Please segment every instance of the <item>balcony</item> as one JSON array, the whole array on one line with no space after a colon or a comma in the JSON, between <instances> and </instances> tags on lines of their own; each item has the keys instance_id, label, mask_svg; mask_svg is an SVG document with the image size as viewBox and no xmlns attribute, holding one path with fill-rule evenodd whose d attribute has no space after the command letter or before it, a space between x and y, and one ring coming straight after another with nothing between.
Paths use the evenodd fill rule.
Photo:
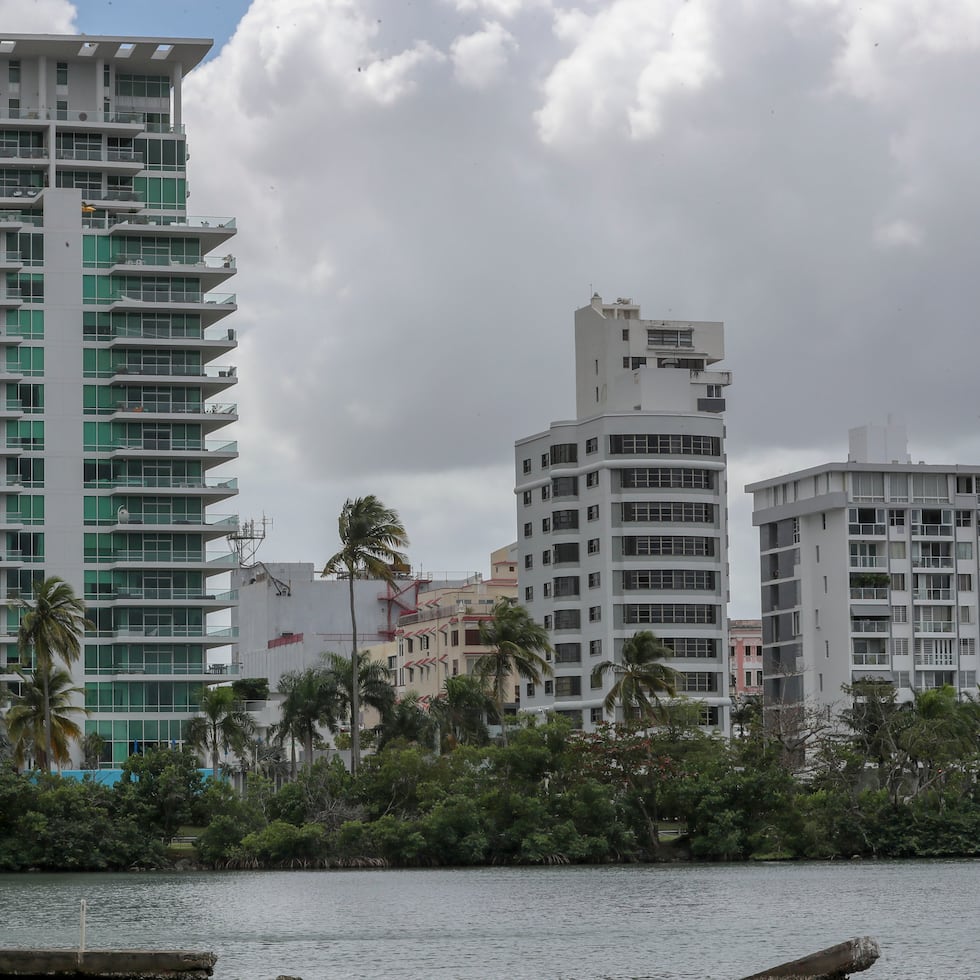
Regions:
<instances>
[{"instance_id":1,"label":"balcony","mask_svg":"<svg viewBox=\"0 0 980 980\"><path fill-rule=\"evenodd\" d=\"M137 173L143 169L143 155L135 150L119 149L92 149L72 148L72 149L56 149L56 160L61 161L71 161L75 166L71 169L80 170L96 169L110 173Z\"/></svg>"},{"instance_id":2,"label":"balcony","mask_svg":"<svg viewBox=\"0 0 980 980\"><path fill-rule=\"evenodd\" d=\"M177 261L164 256L148 254L141 256L120 255L114 263L102 263L101 267L109 266L115 274L128 274L139 272L155 275L165 275L169 274L186 276L192 275L198 278L204 288L208 289L228 279L237 272L235 256L206 257L192 261Z\"/></svg>"},{"instance_id":3,"label":"balcony","mask_svg":"<svg viewBox=\"0 0 980 980\"><path fill-rule=\"evenodd\" d=\"M950 555L943 556L925 555L912 553L912 566L918 568L954 568L954 558Z\"/></svg>"},{"instance_id":4,"label":"balcony","mask_svg":"<svg viewBox=\"0 0 980 980\"><path fill-rule=\"evenodd\" d=\"M146 603L151 602L179 602L183 604L229 606L238 601L238 590L232 590L220 593L210 594L202 593L200 588L153 588L117 586L108 592L86 591L85 598L87 602L98 602L111 601L124 605L130 602Z\"/></svg>"},{"instance_id":5,"label":"balcony","mask_svg":"<svg viewBox=\"0 0 980 980\"><path fill-rule=\"evenodd\" d=\"M205 293L194 291L170 290L133 290L122 292L117 298L108 301L109 312L130 311L143 311L148 312L158 310L170 312L188 312L200 314L202 325L209 326L238 308L236 294Z\"/></svg>"},{"instance_id":6,"label":"balcony","mask_svg":"<svg viewBox=\"0 0 980 980\"><path fill-rule=\"evenodd\" d=\"M232 237L237 231L235 218L229 217L204 217L146 214L125 215L119 214L104 216L92 215L82 221L84 226L94 228L108 228L113 235L135 234L142 237L158 235L167 236L193 237L201 242L203 252L208 252Z\"/></svg>"},{"instance_id":7,"label":"balcony","mask_svg":"<svg viewBox=\"0 0 980 980\"><path fill-rule=\"evenodd\" d=\"M879 568L886 567L887 563L887 559L883 556L871 555L850 555L850 568Z\"/></svg>"},{"instance_id":8,"label":"balcony","mask_svg":"<svg viewBox=\"0 0 980 980\"><path fill-rule=\"evenodd\" d=\"M851 633L888 633L890 626L890 620L886 619L856 619L851 621Z\"/></svg>"},{"instance_id":9,"label":"balcony","mask_svg":"<svg viewBox=\"0 0 980 980\"><path fill-rule=\"evenodd\" d=\"M138 349L145 345L156 348L197 349L206 346L214 350L225 352L232 350L237 346L237 335L235 329L222 326L205 329L199 332L172 329L165 324L156 324L139 327L128 327L120 325L110 332L98 333L91 331L86 332L84 339L88 341L108 341L111 347L117 347Z\"/></svg>"},{"instance_id":10,"label":"balcony","mask_svg":"<svg viewBox=\"0 0 980 980\"><path fill-rule=\"evenodd\" d=\"M0 307L20 307L23 303L22 293L21 288L7 285L4 285L0 287Z\"/></svg>"},{"instance_id":11,"label":"balcony","mask_svg":"<svg viewBox=\"0 0 980 980\"><path fill-rule=\"evenodd\" d=\"M955 597L951 588L922 588L913 590L913 599L917 601L953 601Z\"/></svg>"},{"instance_id":12,"label":"balcony","mask_svg":"<svg viewBox=\"0 0 980 980\"><path fill-rule=\"evenodd\" d=\"M127 676L171 678L175 676L200 678L204 680L212 680L215 675L228 676L236 676L240 674L240 664L219 664L203 666L193 666L163 662L139 663L118 662L114 665L85 670L86 677L100 676L104 677Z\"/></svg>"},{"instance_id":13,"label":"balcony","mask_svg":"<svg viewBox=\"0 0 980 980\"><path fill-rule=\"evenodd\" d=\"M18 186L0 186L0 199L24 199L33 200L40 196L44 187L29 185L20 185Z\"/></svg>"},{"instance_id":14,"label":"balcony","mask_svg":"<svg viewBox=\"0 0 980 980\"><path fill-rule=\"evenodd\" d=\"M883 536L886 532L886 525L883 523L851 523L847 526L849 535L864 536Z\"/></svg>"},{"instance_id":15,"label":"balcony","mask_svg":"<svg viewBox=\"0 0 980 980\"><path fill-rule=\"evenodd\" d=\"M5 250L0 256L0 270L7 271L15 271L21 269L24 263L21 253L15 250Z\"/></svg>"},{"instance_id":16,"label":"balcony","mask_svg":"<svg viewBox=\"0 0 980 980\"><path fill-rule=\"evenodd\" d=\"M910 527L912 536L939 537L953 537L954 533L954 528L952 524L919 524L913 523Z\"/></svg>"},{"instance_id":17,"label":"balcony","mask_svg":"<svg viewBox=\"0 0 980 980\"><path fill-rule=\"evenodd\" d=\"M889 588L876 588L860 587L850 589L850 598L853 600L871 600L880 601L889 599Z\"/></svg>"},{"instance_id":18,"label":"balcony","mask_svg":"<svg viewBox=\"0 0 980 980\"><path fill-rule=\"evenodd\" d=\"M147 120L147 113L139 111L115 111L73 110L32 106L21 106L15 109L4 105L0 110L0 126L15 120L20 128L46 127L50 121L85 124L84 129L88 131L125 132L135 134L140 132L163 133L184 133L183 124L161 123Z\"/></svg>"},{"instance_id":19,"label":"balcony","mask_svg":"<svg viewBox=\"0 0 980 980\"><path fill-rule=\"evenodd\" d=\"M915 633L951 633L955 631L955 623L948 620L915 620L913 624Z\"/></svg>"}]
</instances>

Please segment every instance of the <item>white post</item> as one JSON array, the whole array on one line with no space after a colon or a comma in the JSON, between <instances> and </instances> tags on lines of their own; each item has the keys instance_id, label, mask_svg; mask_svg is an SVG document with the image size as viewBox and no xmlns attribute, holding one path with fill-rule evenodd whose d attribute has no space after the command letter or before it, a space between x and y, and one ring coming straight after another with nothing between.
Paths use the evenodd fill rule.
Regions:
<instances>
[{"instance_id":1,"label":"white post","mask_svg":"<svg viewBox=\"0 0 980 980\"><path fill-rule=\"evenodd\" d=\"M85 949L86 916L87 908L87 903L85 899L82 899L80 905L80 930L79 953L79 961L83 957Z\"/></svg>"}]
</instances>

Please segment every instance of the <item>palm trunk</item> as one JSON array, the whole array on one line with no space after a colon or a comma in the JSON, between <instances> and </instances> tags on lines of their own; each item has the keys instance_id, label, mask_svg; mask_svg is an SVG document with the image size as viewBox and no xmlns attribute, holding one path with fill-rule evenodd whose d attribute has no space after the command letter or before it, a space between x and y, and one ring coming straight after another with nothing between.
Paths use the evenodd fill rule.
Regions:
<instances>
[{"instance_id":1,"label":"palm trunk","mask_svg":"<svg viewBox=\"0 0 980 980\"><path fill-rule=\"evenodd\" d=\"M354 568L349 568L349 587L350 609L352 628L352 655L351 718L351 774L355 776L359 767L360 755L359 722L359 672L357 640L357 630L354 591Z\"/></svg>"},{"instance_id":2,"label":"palm trunk","mask_svg":"<svg viewBox=\"0 0 980 980\"><path fill-rule=\"evenodd\" d=\"M304 735L304 743L305 767L307 770L311 769L313 762L313 730L311 726Z\"/></svg>"},{"instance_id":3,"label":"palm trunk","mask_svg":"<svg viewBox=\"0 0 980 980\"><path fill-rule=\"evenodd\" d=\"M52 730L49 689L49 674L46 669L42 671L42 691L44 703L45 745L45 768L47 772L51 771L53 755Z\"/></svg>"},{"instance_id":4,"label":"palm trunk","mask_svg":"<svg viewBox=\"0 0 980 980\"><path fill-rule=\"evenodd\" d=\"M497 694L497 703L503 746L506 747L508 743L504 713L504 674L498 662L496 682Z\"/></svg>"}]
</instances>

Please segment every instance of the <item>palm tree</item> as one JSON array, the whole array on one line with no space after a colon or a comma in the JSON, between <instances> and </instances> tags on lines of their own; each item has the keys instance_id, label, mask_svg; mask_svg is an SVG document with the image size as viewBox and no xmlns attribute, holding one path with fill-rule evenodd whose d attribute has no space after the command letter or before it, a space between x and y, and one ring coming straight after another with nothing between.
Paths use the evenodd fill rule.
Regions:
<instances>
[{"instance_id":1,"label":"palm tree","mask_svg":"<svg viewBox=\"0 0 980 980\"><path fill-rule=\"evenodd\" d=\"M12 703L6 715L6 725L13 748L13 761L18 766L23 766L29 757L33 756L37 767L49 771L53 761L60 766L70 762L70 743L81 738L83 730L71 716L88 712L72 700L83 693L80 688L72 686L72 677L68 671L60 667L54 667L47 672L36 666L30 673L19 672L24 682L21 692L11 696Z\"/></svg>"},{"instance_id":2,"label":"palm tree","mask_svg":"<svg viewBox=\"0 0 980 980\"><path fill-rule=\"evenodd\" d=\"M372 660L365 654L356 654L357 669L355 673L351 660L339 654L332 653L324 656L326 670L336 693L336 710L340 718L349 715L351 720L352 754L353 761L353 736L358 727L354 720L357 705L366 704L377 710L384 724L395 705L395 694L388 669L384 664ZM352 686L355 676L358 681Z\"/></svg>"},{"instance_id":3,"label":"palm tree","mask_svg":"<svg viewBox=\"0 0 980 980\"><path fill-rule=\"evenodd\" d=\"M602 706L608 712L613 712L617 703L622 705L625 713L635 712L647 720L654 718L661 710L660 695L676 696L678 672L660 661L673 655L673 651L663 643L651 631L640 631L623 643L621 662L607 660L596 665L592 672L593 680L599 680L610 672L616 679Z\"/></svg>"},{"instance_id":4,"label":"palm tree","mask_svg":"<svg viewBox=\"0 0 980 980\"><path fill-rule=\"evenodd\" d=\"M399 549L408 545L408 537L396 511L385 507L374 495L348 500L343 505L338 524L338 534L342 547L325 565L322 575L343 574L348 578L352 639L351 676L351 771L356 774L360 757L358 683L356 676L358 662L357 628L355 605L354 580L358 577L370 577L390 583L394 578L393 564L406 564L406 557Z\"/></svg>"},{"instance_id":5,"label":"palm tree","mask_svg":"<svg viewBox=\"0 0 980 980\"><path fill-rule=\"evenodd\" d=\"M42 580L37 578L33 585L33 600L19 600L17 604L24 611L19 624L17 644L22 663L27 664L33 659L35 674L41 685L43 708L45 712L45 759L51 760L53 753L53 734L50 714L49 679L52 675L55 658L59 659L69 668L81 655L81 638L85 630L95 628L85 617L85 604L74 592L70 584L55 575Z\"/></svg>"},{"instance_id":6,"label":"palm tree","mask_svg":"<svg viewBox=\"0 0 980 980\"><path fill-rule=\"evenodd\" d=\"M524 607L504 598L496 602L491 620L479 622L480 643L491 650L479 657L474 666L475 674L486 682L490 682L505 746L507 742L504 714L505 688L509 678L515 675L531 683L539 683L542 676L552 676L552 669L543 656L551 652L547 631L532 619Z\"/></svg>"},{"instance_id":7,"label":"palm tree","mask_svg":"<svg viewBox=\"0 0 980 980\"><path fill-rule=\"evenodd\" d=\"M430 704L430 713L440 726L443 736L451 747L459 744L484 745L490 739L486 721L488 713L496 710L495 699L487 691L484 680L476 675L458 675L445 679L443 690Z\"/></svg>"},{"instance_id":8,"label":"palm tree","mask_svg":"<svg viewBox=\"0 0 980 980\"><path fill-rule=\"evenodd\" d=\"M212 779L217 779L219 770L219 751L239 753L246 748L254 731L254 720L243 708L231 686L214 686L203 689L198 700L200 714L189 720L184 739L190 747L204 754L211 754Z\"/></svg>"},{"instance_id":9,"label":"palm tree","mask_svg":"<svg viewBox=\"0 0 980 980\"><path fill-rule=\"evenodd\" d=\"M409 691L400 700L396 701L386 717L378 727L379 738L378 747L379 752L390 742L397 740L403 740L427 749L433 746L437 729L436 719L426 708L417 692Z\"/></svg>"},{"instance_id":10,"label":"palm tree","mask_svg":"<svg viewBox=\"0 0 980 980\"><path fill-rule=\"evenodd\" d=\"M304 746L305 762L306 767L312 766L314 744L318 737L318 728L326 725L332 732L337 726L337 693L335 680L323 667L309 667L300 671L290 671L281 675L277 690L284 697L280 705L280 721L273 729L273 737L281 744L288 736L293 742L298 741ZM296 776L294 752L292 778Z\"/></svg>"}]
</instances>

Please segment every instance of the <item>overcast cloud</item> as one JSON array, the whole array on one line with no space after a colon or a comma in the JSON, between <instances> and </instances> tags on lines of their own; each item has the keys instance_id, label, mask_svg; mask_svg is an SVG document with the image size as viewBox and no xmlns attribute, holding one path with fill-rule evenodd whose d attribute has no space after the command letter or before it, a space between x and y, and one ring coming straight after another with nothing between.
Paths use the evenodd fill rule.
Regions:
<instances>
[{"instance_id":1,"label":"overcast cloud","mask_svg":"<svg viewBox=\"0 0 980 980\"><path fill-rule=\"evenodd\" d=\"M728 433L734 617L758 615L757 549L744 482L846 455L846 429L894 413L909 424L912 456L934 462L978 462L977 273L980 6L973 0L504 0L256 0L221 53L190 76L185 90L192 214L237 215L240 432L241 514L275 520L262 558L320 561L335 549L335 518L346 496L374 492L400 511L412 537L411 561L427 570L485 570L489 551L516 538L512 477L513 441L574 412L572 312L596 290L608 297L631 296L649 317L725 320L730 370ZM76 30L72 6L55 0L0 2L0 18L11 31Z\"/></svg>"}]
</instances>

